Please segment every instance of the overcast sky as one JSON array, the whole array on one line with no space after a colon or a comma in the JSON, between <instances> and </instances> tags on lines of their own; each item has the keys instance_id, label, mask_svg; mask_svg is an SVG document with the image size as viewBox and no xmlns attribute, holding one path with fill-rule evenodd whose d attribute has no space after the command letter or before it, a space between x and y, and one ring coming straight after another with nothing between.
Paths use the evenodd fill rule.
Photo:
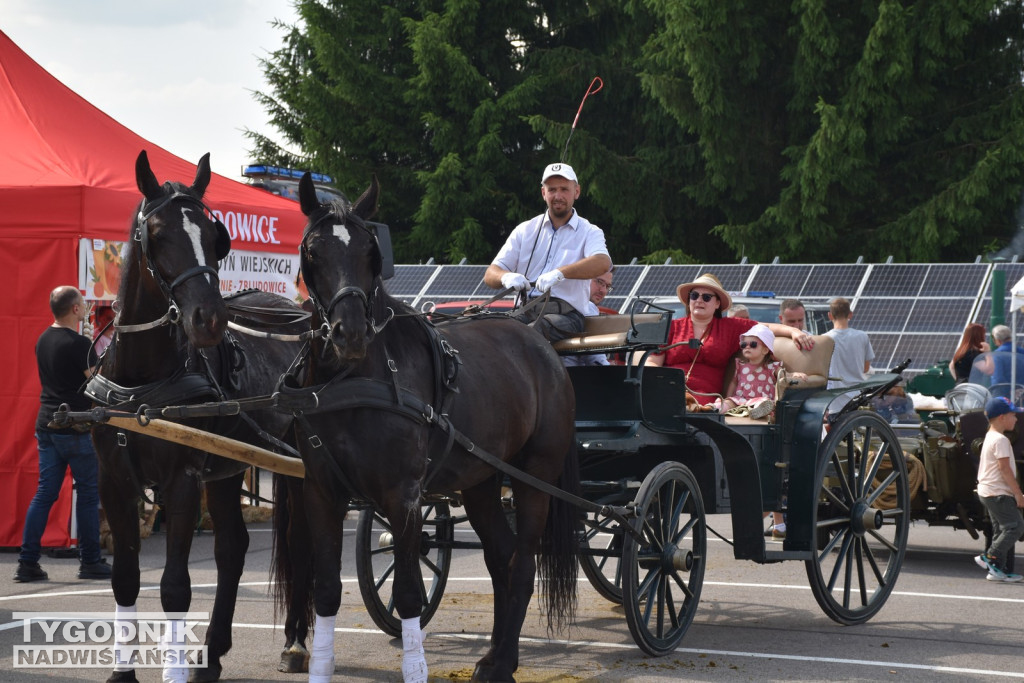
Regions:
<instances>
[{"instance_id":1,"label":"overcast sky","mask_svg":"<svg viewBox=\"0 0 1024 683\"><path fill-rule=\"evenodd\" d=\"M251 91L267 89L258 60L282 45L284 32L270 25L275 18L292 25L296 16L290 0L178 0L158 3L147 0L3 0L0 29L35 61L79 95L139 135L193 163L209 150L213 171L240 181L240 167L249 161L243 130L247 128L273 135L264 112L252 98Z\"/></svg>"}]
</instances>

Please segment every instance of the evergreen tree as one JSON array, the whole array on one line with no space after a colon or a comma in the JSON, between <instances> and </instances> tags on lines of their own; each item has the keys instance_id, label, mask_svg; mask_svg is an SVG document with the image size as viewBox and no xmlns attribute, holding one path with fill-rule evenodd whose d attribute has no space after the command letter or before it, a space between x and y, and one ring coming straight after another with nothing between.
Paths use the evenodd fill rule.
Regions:
<instances>
[{"instance_id":1,"label":"evergreen tree","mask_svg":"<svg viewBox=\"0 0 1024 683\"><path fill-rule=\"evenodd\" d=\"M347 193L360 193L374 173L382 180L381 218L392 225L398 259L488 262L513 226L543 210L538 183L542 166L561 159L577 168L583 193L576 207L604 230L615 262L639 255L724 263L745 255L753 260L836 261L851 259L962 260L1009 236L1024 183L1024 94L1021 87L1024 20L1021 0L795 0L791 3L703 0L400 0L385 5L356 0L298 0L299 25L283 28L286 43L263 63L272 92L258 94L285 146L253 132L256 159L330 172ZM566 141L583 94L594 75L603 78L605 88L589 99L568 146Z\"/></svg>"},{"instance_id":2,"label":"evergreen tree","mask_svg":"<svg viewBox=\"0 0 1024 683\"><path fill-rule=\"evenodd\" d=\"M895 257L900 260L970 259L993 237L1007 237L1024 182L1024 117L1021 82L1024 21L1020 1L797 0L791 4L705 0L645 0L658 19L658 29L645 46L644 85L685 130L698 136L703 169L687 189L702 205L721 209L726 220L713 230L738 252L759 261L776 257L805 261Z\"/></svg>"}]
</instances>

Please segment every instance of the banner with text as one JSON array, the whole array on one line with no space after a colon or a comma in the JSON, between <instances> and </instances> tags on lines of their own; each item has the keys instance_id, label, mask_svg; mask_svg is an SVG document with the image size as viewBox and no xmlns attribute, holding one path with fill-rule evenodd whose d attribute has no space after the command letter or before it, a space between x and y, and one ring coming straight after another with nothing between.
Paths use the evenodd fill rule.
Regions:
<instances>
[{"instance_id":1,"label":"banner with text","mask_svg":"<svg viewBox=\"0 0 1024 683\"><path fill-rule=\"evenodd\" d=\"M295 254L284 254L268 252L233 250L219 263L220 289L224 295L246 289L257 289L278 294L300 303L307 297L306 288L299 278L299 256ZM79 254L79 285L88 300L111 301L116 298L124 250L124 243L94 239L81 239Z\"/></svg>"}]
</instances>

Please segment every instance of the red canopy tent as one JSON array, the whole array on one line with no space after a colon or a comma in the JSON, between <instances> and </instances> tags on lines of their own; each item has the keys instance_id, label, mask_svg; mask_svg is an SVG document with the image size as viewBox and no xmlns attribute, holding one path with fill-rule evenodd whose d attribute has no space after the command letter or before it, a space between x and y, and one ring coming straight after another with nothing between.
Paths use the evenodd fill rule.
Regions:
<instances>
[{"instance_id":1,"label":"red canopy tent","mask_svg":"<svg viewBox=\"0 0 1024 683\"><path fill-rule=\"evenodd\" d=\"M47 303L49 292L57 286L79 282L79 239L126 240L129 221L141 196L135 184L134 165L139 152L145 148L157 179L192 182L197 167L144 140L75 94L27 56L0 31L0 233L0 268L8 293L0 318L0 329L7 331L0 340L0 353L10 369L0 382L0 414L5 416L6 428L0 440L0 547L19 547L25 512L35 491L38 467L33 427L38 408L39 386L33 349L39 334L52 320ZM220 212L233 237L233 248L295 254L305 220L296 203L215 174L204 197L212 210ZM67 545L70 503L67 486L60 502L54 509L43 545Z\"/></svg>"}]
</instances>

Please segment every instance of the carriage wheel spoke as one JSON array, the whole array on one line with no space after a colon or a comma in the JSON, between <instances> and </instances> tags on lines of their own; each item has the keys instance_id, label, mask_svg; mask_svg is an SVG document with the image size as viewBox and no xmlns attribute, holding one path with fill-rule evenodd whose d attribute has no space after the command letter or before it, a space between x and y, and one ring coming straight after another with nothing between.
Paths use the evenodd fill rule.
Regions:
<instances>
[{"instance_id":1,"label":"carriage wheel spoke","mask_svg":"<svg viewBox=\"0 0 1024 683\"><path fill-rule=\"evenodd\" d=\"M883 574L874 555L867 544L866 539L862 539L864 546L867 561L871 568L874 576L877 582L880 586L884 586L887 583ZM895 552L896 550L892 543L886 541L886 545L891 552Z\"/></svg>"},{"instance_id":2,"label":"carriage wheel spoke","mask_svg":"<svg viewBox=\"0 0 1024 683\"><path fill-rule=\"evenodd\" d=\"M866 473L865 478L866 486L870 487L871 483L875 479L883 461L888 454L889 445L883 441L871 462L870 470ZM891 476L897 473L894 469ZM865 444L865 450L869 447Z\"/></svg>"},{"instance_id":3,"label":"carriage wheel spoke","mask_svg":"<svg viewBox=\"0 0 1024 683\"><path fill-rule=\"evenodd\" d=\"M848 478L848 473L844 472L839 456L839 447L831 455L832 465L836 474L836 479L840 482L843 496L843 500L854 500L854 496ZM822 488L832 494L829 490L823 486Z\"/></svg>"},{"instance_id":4,"label":"carriage wheel spoke","mask_svg":"<svg viewBox=\"0 0 1024 683\"><path fill-rule=\"evenodd\" d=\"M822 486L820 490L823 495L833 504L839 508L842 512L849 513L850 508L846 501L850 498L841 499L830 487Z\"/></svg>"},{"instance_id":5,"label":"carriage wheel spoke","mask_svg":"<svg viewBox=\"0 0 1024 683\"><path fill-rule=\"evenodd\" d=\"M391 562L384 570L381 574L378 580L375 581L375 585L378 590L385 584L390 577L395 567L395 563Z\"/></svg>"},{"instance_id":6,"label":"carriage wheel spoke","mask_svg":"<svg viewBox=\"0 0 1024 683\"><path fill-rule=\"evenodd\" d=\"M855 485L856 498L861 497L870 481L866 478L868 456L872 435L872 430L870 426L866 426L862 428L863 432L861 438L855 438L856 430L850 433L850 442L851 446L855 446L858 441L861 445L861 453L856 462L856 474ZM855 469L851 467L851 474Z\"/></svg>"},{"instance_id":7,"label":"carriage wheel spoke","mask_svg":"<svg viewBox=\"0 0 1024 683\"><path fill-rule=\"evenodd\" d=\"M848 570L848 591L852 591L853 587L851 574L851 570L855 568L857 573L856 577L857 581L855 585L858 590L861 606L867 604L867 589L864 572L864 564L863 549L864 551L863 539L857 539L854 549L854 556L851 562L851 566Z\"/></svg>"},{"instance_id":8,"label":"carriage wheel spoke","mask_svg":"<svg viewBox=\"0 0 1024 683\"><path fill-rule=\"evenodd\" d=\"M694 528L699 521L696 517L691 516L681 528L672 537L672 543L678 545L681 540L689 536L692 532Z\"/></svg>"},{"instance_id":9,"label":"carriage wheel spoke","mask_svg":"<svg viewBox=\"0 0 1024 683\"><path fill-rule=\"evenodd\" d=\"M421 554L419 558L421 564L427 567L432 575L437 576L441 575L441 569L432 561L428 557Z\"/></svg>"},{"instance_id":10,"label":"carriage wheel spoke","mask_svg":"<svg viewBox=\"0 0 1024 683\"><path fill-rule=\"evenodd\" d=\"M830 592L834 590L841 571L844 567L848 558L851 545L850 536L846 534L838 551L836 562L828 582L827 587Z\"/></svg>"}]
</instances>

